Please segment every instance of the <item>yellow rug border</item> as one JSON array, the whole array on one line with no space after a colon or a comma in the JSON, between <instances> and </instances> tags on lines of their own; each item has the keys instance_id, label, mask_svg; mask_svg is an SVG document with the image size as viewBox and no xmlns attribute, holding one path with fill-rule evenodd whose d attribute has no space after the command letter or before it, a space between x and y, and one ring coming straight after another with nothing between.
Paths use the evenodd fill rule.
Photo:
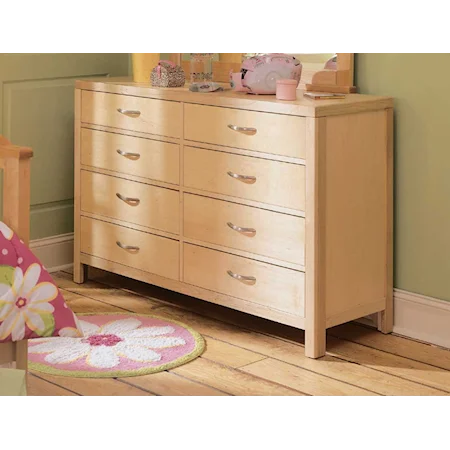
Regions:
<instances>
[{"instance_id":1,"label":"yellow rug border","mask_svg":"<svg viewBox=\"0 0 450 450\"><path fill-rule=\"evenodd\" d=\"M189 326L180 321L152 314L124 312L106 312L104 313L79 313L74 315L78 316L90 316L123 315L149 317L176 324L188 330L193 336L196 344L194 350L190 353L169 363L157 367L143 368L130 371L93 372L83 371L66 371L47 366L43 364L29 361L28 366L30 370L60 376L79 378L121 378L146 375L160 372L184 365L203 354L206 348L206 342L201 334Z\"/></svg>"}]
</instances>

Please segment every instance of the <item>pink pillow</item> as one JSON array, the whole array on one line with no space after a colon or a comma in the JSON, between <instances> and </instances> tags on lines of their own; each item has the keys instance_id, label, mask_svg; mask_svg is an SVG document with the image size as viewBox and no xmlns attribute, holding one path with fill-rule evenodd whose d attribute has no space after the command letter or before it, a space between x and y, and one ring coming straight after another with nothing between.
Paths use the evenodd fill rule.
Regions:
<instances>
[{"instance_id":1,"label":"pink pillow","mask_svg":"<svg viewBox=\"0 0 450 450\"><path fill-rule=\"evenodd\" d=\"M0 221L0 343L4 342L45 337L60 336L82 336L82 332L74 314L67 305L60 291L47 271L31 251L10 228Z\"/></svg>"}]
</instances>

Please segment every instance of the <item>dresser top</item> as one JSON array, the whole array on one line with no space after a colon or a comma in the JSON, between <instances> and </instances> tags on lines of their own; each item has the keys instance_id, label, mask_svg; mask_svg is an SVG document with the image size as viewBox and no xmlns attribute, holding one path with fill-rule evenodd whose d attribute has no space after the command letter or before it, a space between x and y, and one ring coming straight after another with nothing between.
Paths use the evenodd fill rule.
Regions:
<instances>
[{"instance_id":1,"label":"dresser top","mask_svg":"<svg viewBox=\"0 0 450 450\"><path fill-rule=\"evenodd\" d=\"M344 99L322 100L315 100L304 97L301 90L297 90L297 101L285 101L277 100L275 95L255 95L234 91L226 84L222 84L224 91L205 93L191 92L187 86L180 88L162 88L154 87L149 83L134 83L131 78L98 78L77 80L75 87L79 89L118 94L190 103L250 110L290 115L312 117L321 117L348 114L367 111L374 111L393 107L393 97L353 94L346 94Z\"/></svg>"}]
</instances>

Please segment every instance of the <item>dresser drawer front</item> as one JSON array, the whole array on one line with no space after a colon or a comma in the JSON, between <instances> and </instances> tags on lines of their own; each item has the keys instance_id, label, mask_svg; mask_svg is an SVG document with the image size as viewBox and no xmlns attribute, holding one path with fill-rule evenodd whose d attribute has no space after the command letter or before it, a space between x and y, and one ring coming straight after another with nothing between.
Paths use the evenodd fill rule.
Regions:
<instances>
[{"instance_id":1,"label":"dresser drawer front","mask_svg":"<svg viewBox=\"0 0 450 450\"><path fill-rule=\"evenodd\" d=\"M231 196L302 211L305 211L305 166L258 158L232 154L228 153L185 146L184 151L184 185L192 188Z\"/></svg>"},{"instance_id":2,"label":"dresser drawer front","mask_svg":"<svg viewBox=\"0 0 450 450\"><path fill-rule=\"evenodd\" d=\"M184 127L185 139L189 140L245 149L297 158L305 158L305 142L306 138L305 125L305 119L300 117L216 107L190 104L184 104ZM246 132L233 130L228 125L241 128L249 128L257 131L254 135L252 131Z\"/></svg>"},{"instance_id":3,"label":"dresser drawer front","mask_svg":"<svg viewBox=\"0 0 450 450\"><path fill-rule=\"evenodd\" d=\"M81 164L112 171L175 184L179 184L179 145L158 141L88 129L81 129Z\"/></svg>"},{"instance_id":4,"label":"dresser drawer front","mask_svg":"<svg viewBox=\"0 0 450 450\"><path fill-rule=\"evenodd\" d=\"M144 184L88 171L81 170L81 210L89 213L112 218L139 225L176 234L179 232L179 192L172 190ZM117 196L118 193L123 199L128 199L128 203Z\"/></svg>"},{"instance_id":5,"label":"dresser drawer front","mask_svg":"<svg viewBox=\"0 0 450 450\"><path fill-rule=\"evenodd\" d=\"M304 273L221 252L189 244L184 244L183 282L266 306L271 308L304 317ZM256 280L239 280L237 276L252 277ZM236 277L231 276L228 271Z\"/></svg>"},{"instance_id":6,"label":"dresser drawer front","mask_svg":"<svg viewBox=\"0 0 450 450\"><path fill-rule=\"evenodd\" d=\"M304 247L305 222L303 218L233 203L190 194L184 194L184 233L185 237L228 247L304 266ZM238 227L243 228L240 232Z\"/></svg>"},{"instance_id":7,"label":"dresser drawer front","mask_svg":"<svg viewBox=\"0 0 450 450\"><path fill-rule=\"evenodd\" d=\"M82 91L81 121L87 123L164 136L179 138L181 137L182 125L181 113L182 109L181 103L161 100L130 96L87 91Z\"/></svg>"},{"instance_id":8,"label":"dresser drawer front","mask_svg":"<svg viewBox=\"0 0 450 450\"><path fill-rule=\"evenodd\" d=\"M170 279L179 280L179 241L174 240L96 220L82 216L81 221L81 252L141 270L159 275ZM127 246L132 248L127 250Z\"/></svg>"}]
</instances>

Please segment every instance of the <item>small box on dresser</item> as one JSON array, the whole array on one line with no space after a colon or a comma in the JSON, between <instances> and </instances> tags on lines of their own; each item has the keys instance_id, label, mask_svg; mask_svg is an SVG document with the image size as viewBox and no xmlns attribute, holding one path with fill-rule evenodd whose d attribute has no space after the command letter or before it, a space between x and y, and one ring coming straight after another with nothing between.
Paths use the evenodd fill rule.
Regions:
<instances>
[{"instance_id":1,"label":"small box on dresser","mask_svg":"<svg viewBox=\"0 0 450 450\"><path fill-rule=\"evenodd\" d=\"M326 328L379 312L379 329L385 333L392 330L392 98L352 94L341 100L317 101L301 98L294 102L277 101L274 96L253 96L228 91L209 94L190 92L188 88L159 88L126 82L77 80L75 96L75 282L82 283L85 277L85 267L90 265L238 310L305 330L305 354L316 359L326 353Z\"/></svg>"}]
</instances>

